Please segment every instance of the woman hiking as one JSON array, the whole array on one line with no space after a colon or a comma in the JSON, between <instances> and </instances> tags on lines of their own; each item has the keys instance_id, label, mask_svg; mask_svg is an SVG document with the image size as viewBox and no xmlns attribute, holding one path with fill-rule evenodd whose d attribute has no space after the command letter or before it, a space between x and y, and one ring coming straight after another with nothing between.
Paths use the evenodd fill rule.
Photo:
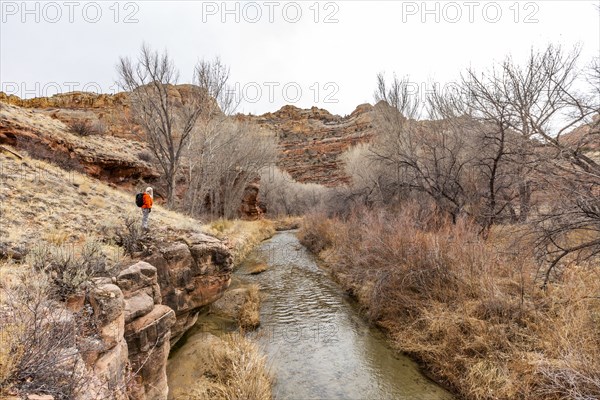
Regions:
<instances>
[{"instance_id":1,"label":"woman hiking","mask_svg":"<svg viewBox=\"0 0 600 400\"><path fill-rule=\"evenodd\" d=\"M142 217L142 227L144 230L148 230L148 220L151 210L153 203L153 189L148 186L143 194Z\"/></svg>"}]
</instances>

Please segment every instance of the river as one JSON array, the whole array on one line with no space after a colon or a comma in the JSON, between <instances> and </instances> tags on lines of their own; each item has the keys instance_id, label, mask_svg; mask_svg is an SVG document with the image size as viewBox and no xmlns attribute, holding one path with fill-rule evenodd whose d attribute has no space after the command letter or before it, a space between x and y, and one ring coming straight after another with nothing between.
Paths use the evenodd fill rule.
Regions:
<instances>
[{"instance_id":1,"label":"river","mask_svg":"<svg viewBox=\"0 0 600 400\"><path fill-rule=\"evenodd\" d=\"M406 357L396 355L388 346L381 332L369 326L359 314L355 304L316 262L314 256L301 245L293 232L281 232L257 248L258 256L267 262L269 269L261 274L244 278L259 285L263 294L263 301L261 309L261 327L257 333L257 337L270 357L276 377L275 399L449 399L453 397L420 373L415 363Z\"/></svg>"},{"instance_id":2,"label":"river","mask_svg":"<svg viewBox=\"0 0 600 400\"><path fill-rule=\"evenodd\" d=\"M361 316L356 305L317 263L313 255L301 245L293 232L280 232L257 248L253 256L267 263L269 269L259 275L250 275L243 265L237 270L235 280L259 284L263 300L260 314L261 326L253 335L269 357L275 378L274 399L311 399L444 400L453 398L448 392L421 374L416 364L407 357L397 354L389 347L380 331L368 325Z\"/></svg>"}]
</instances>

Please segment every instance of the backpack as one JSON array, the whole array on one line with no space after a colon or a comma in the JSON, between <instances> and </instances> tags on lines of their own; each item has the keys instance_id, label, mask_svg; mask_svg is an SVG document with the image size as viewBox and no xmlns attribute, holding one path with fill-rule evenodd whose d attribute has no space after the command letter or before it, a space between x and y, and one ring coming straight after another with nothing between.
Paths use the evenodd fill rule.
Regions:
<instances>
[{"instance_id":1,"label":"backpack","mask_svg":"<svg viewBox=\"0 0 600 400\"><path fill-rule=\"evenodd\" d=\"M139 193L137 193L136 196L135 200L136 204L138 207L142 207L144 203L143 197L143 193L141 192Z\"/></svg>"}]
</instances>

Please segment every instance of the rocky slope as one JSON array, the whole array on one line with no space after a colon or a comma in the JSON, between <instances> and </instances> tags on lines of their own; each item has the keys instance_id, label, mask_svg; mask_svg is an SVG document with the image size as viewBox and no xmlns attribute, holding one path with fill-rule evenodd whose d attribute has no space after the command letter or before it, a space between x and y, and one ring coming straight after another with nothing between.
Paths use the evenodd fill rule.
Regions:
<instances>
[{"instance_id":1,"label":"rocky slope","mask_svg":"<svg viewBox=\"0 0 600 400\"><path fill-rule=\"evenodd\" d=\"M146 181L151 181L157 178L158 174L154 168L139 157L146 147L139 142L115 136L103 134L95 134L82 137L73 132L67 124L36 109L27 109L0 102L0 144L7 144L18 150L23 150L33 157L42 160L50 160L67 169L72 170L84 171L91 176L115 183L132 183L142 179Z\"/></svg>"},{"instance_id":2,"label":"rocky slope","mask_svg":"<svg viewBox=\"0 0 600 400\"><path fill-rule=\"evenodd\" d=\"M146 165L138 158L144 147L137 142L138 127L131 123L126 93L111 94L100 94L73 92L42 98L24 99L0 93L0 104L4 103L4 110L0 117L0 144L5 143L26 147L19 138L32 138L42 142L48 147L68 152L71 159L80 160L86 169L98 176L102 174L114 181L126 179L126 175L151 179L156 176L154 171L145 170ZM258 116L238 114L237 119L256 123L263 129L277 138L279 146L278 165L296 179L302 182L310 182L333 186L341 184L347 181L341 170L338 156L351 146L370 139L373 134L373 106L365 104L359 106L349 115L342 117L319 108L303 109L288 105L277 111ZM38 129L29 129L26 118L40 119L47 116L46 123L60 130L68 130L71 125L78 122L88 122L102 133L101 137L115 147L112 158L100 151L93 154L82 154L72 137L62 138L60 143L49 143L51 135L46 135ZM190 85L180 85L173 89L177 96L185 96L190 89ZM121 157L125 160L119 168L115 166ZM128 139L130 144L126 144L118 139ZM124 148L128 148L128 156L122 153ZM98 167L94 170L94 156ZM93 142L94 138L80 140ZM120 176L114 171L124 171Z\"/></svg>"},{"instance_id":3,"label":"rocky slope","mask_svg":"<svg viewBox=\"0 0 600 400\"><path fill-rule=\"evenodd\" d=\"M50 253L77 259L87 243L97 243L107 267L106 271L82 292L72 297L64 304L48 306L48 313L61 312L60 321L72 321L84 309L91 309L92 328L77 343L76 363L81 366L79 374L90 378L90 389L75 398L80 399L115 398L124 400L126 391L133 400L166 400L168 389L166 378L167 357L172 346L194 322L199 312L220 297L230 284L232 265L232 252L223 242L204 233L198 222L158 206L154 207L150 220L151 232L139 240L142 250L127 257L115 242L126 230L127 220L131 219L135 225L139 224L139 212L130 195L85 174L65 170L54 165L25 157L20 159L0 147L0 322L7 309L3 303L6 298L3 291L10 275L29 265L38 250L47 249ZM73 349L63 349L72 353Z\"/></svg>"}]
</instances>

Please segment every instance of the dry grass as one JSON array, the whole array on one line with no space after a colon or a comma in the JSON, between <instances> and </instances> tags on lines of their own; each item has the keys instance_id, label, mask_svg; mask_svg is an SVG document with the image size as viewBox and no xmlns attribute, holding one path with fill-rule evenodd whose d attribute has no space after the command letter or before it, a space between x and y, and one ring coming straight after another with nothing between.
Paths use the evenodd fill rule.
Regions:
<instances>
[{"instance_id":1,"label":"dry grass","mask_svg":"<svg viewBox=\"0 0 600 400\"><path fill-rule=\"evenodd\" d=\"M257 345L239 333L230 334L220 338L204 333L191 338L185 346L185 353L178 355L176 360L171 360L168 366L168 376L171 388L168 399L179 400L231 400L235 399L268 400L272 399L272 377L268 366L266 357L262 355Z\"/></svg>"},{"instance_id":2,"label":"dry grass","mask_svg":"<svg viewBox=\"0 0 600 400\"><path fill-rule=\"evenodd\" d=\"M600 397L600 278L594 269L574 266L567 268L557 283L545 293L535 280L537 266L531 259L527 246L518 246L503 232L484 241L476 235L477 229L463 220L454 225L430 215L419 214L416 207L406 207L397 214L366 212L343 221L335 220L324 221L322 216L308 217L300 235L303 242L320 253L342 285L356 296L370 319L385 329L396 347L420 360L433 376L467 399L590 399Z\"/></svg>"},{"instance_id":3,"label":"dry grass","mask_svg":"<svg viewBox=\"0 0 600 400\"><path fill-rule=\"evenodd\" d=\"M260 318L259 313L261 300L258 285L252 284L246 284L244 285L236 285L236 288L226 291L222 297L211 305L210 309L211 315L216 315L220 317L229 319L236 322L241 329L245 331L254 329L260 325Z\"/></svg>"},{"instance_id":4,"label":"dry grass","mask_svg":"<svg viewBox=\"0 0 600 400\"><path fill-rule=\"evenodd\" d=\"M246 287L247 291L245 300L240 309L238 317L239 323L244 330L257 328L260 324L260 305L261 301L260 297L259 288L257 284L251 284Z\"/></svg>"},{"instance_id":5,"label":"dry grass","mask_svg":"<svg viewBox=\"0 0 600 400\"><path fill-rule=\"evenodd\" d=\"M265 400L272 399L272 379L268 371L266 358L260 355L257 345L240 334L231 334L224 337L225 347L222 352L214 352L212 358L214 367L217 372L215 382L209 388L215 394L214 399L242 399Z\"/></svg>"},{"instance_id":6,"label":"dry grass","mask_svg":"<svg viewBox=\"0 0 600 400\"><path fill-rule=\"evenodd\" d=\"M249 272L247 272L251 275L257 275L262 273L268 270L268 265L264 263L258 263L254 265L250 267L249 268Z\"/></svg>"},{"instance_id":7,"label":"dry grass","mask_svg":"<svg viewBox=\"0 0 600 400\"><path fill-rule=\"evenodd\" d=\"M23 356L24 350L22 343L23 334L25 330L22 325L10 323L4 323L0 332L0 396L4 395L12 390L13 384L12 379L16 374L21 360Z\"/></svg>"},{"instance_id":8,"label":"dry grass","mask_svg":"<svg viewBox=\"0 0 600 400\"><path fill-rule=\"evenodd\" d=\"M259 243L273 236L275 232L275 227L273 222L269 220L263 219L252 221L235 220L233 221L220 219L202 227L206 232L223 240L233 253L234 260L234 264L237 265L244 260Z\"/></svg>"},{"instance_id":9,"label":"dry grass","mask_svg":"<svg viewBox=\"0 0 600 400\"><path fill-rule=\"evenodd\" d=\"M274 220L275 228L277 231L281 231L292 230L300 228L304 217L292 216L285 216L287 217L282 217Z\"/></svg>"}]
</instances>

